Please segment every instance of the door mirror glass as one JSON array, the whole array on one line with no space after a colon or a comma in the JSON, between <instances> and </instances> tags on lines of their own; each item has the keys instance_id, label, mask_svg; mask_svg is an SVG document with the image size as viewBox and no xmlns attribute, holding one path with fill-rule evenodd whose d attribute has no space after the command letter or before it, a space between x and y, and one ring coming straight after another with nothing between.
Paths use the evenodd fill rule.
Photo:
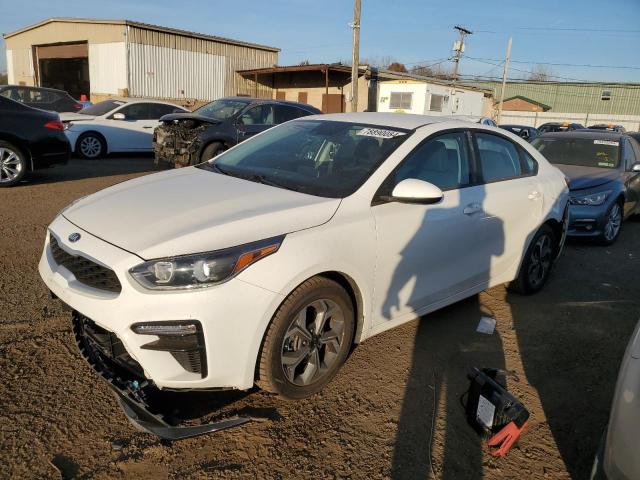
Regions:
<instances>
[{"instance_id":1,"label":"door mirror glass","mask_svg":"<svg viewBox=\"0 0 640 480\"><path fill-rule=\"evenodd\" d=\"M432 204L441 201L444 194L440 188L433 184L422 180L412 178L408 178L398 183L393 189L390 200L402 203Z\"/></svg>"},{"instance_id":2,"label":"door mirror glass","mask_svg":"<svg viewBox=\"0 0 640 480\"><path fill-rule=\"evenodd\" d=\"M118 113L113 114L113 117L111 117L115 120L124 120L126 119L126 115L123 113L118 112Z\"/></svg>"}]
</instances>

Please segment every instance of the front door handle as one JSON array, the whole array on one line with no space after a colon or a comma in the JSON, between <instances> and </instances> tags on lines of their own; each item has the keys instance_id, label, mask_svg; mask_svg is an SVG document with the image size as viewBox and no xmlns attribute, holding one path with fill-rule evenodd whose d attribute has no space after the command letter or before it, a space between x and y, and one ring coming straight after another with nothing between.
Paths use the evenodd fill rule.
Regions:
<instances>
[{"instance_id":1,"label":"front door handle","mask_svg":"<svg viewBox=\"0 0 640 480\"><path fill-rule=\"evenodd\" d=\"M463 213L466 215L473 215L473 214L482 212L482 206L479 204L469 204L464 208Z\"/></svg>"},{"instance_id":2,"label":"front door handle","mask_svg":"<svg viewBox=\"0 0 640 480\"><path fill-rule=\"evenodd\" d=\"M154 127L149 125L145 125L144 127L143 125L143 128L148 129L154 128Z\"/></svg>"}]
</instances>

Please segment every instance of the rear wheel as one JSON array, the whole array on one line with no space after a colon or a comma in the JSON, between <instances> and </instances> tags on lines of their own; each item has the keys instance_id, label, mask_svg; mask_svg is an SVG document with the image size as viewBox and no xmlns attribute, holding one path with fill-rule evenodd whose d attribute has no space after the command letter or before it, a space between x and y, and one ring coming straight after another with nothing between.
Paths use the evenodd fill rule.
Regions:
<instances>
[{"instance_id":1,"label":"rear wheel","mask_svg":"<svg viewBox=\"0 0 640 480\"><path fill-rule=\"evenodd\" d=\"M75 151L83 158L88 159L96 159L102 157L106 154L106 142L102 136L93 132L88 132L83 134L77 139Z\"/></svg>"},{"instance_id":2,"label":"rear wheel","mask_svg":"<svg viewBox=\"0 0 640 480\"><path fill-rule=\"evenodd\" d=\"M213 142L205 147L201 156L200 161L203 162L207 161L217 156L224 151L224 145L220 142Z\"/></svg>"},{"instance_id":3,"label":"rear wheel","mask_svg":"<svg viewBox=\"0 0 640 480\"><path fill-rule=\"evenodd\" d=\"M531 242L529 247L526 253L517 278L509 285L510 289L526 295L532 294L541 290L546 283L550 274L558 247L556 236L551 226L544 224L538 231Z\"/></svg>"},{"instance_id":4,"label":"rear wheel","mask_svg":"<svg viewBox=\"0 0 640 480\"><path fill-rule=\"evenodd\" d=\"M301 285L287 297L274 316L265 336L259 357L257 385L264 389L288 399L298 399L305 398L319 391L332 379L346 359L353 341L355 318L353 305L347 292L337 283L323 277L314 277Z\"/></svg>"},{"instance_id":5,"label":"rear wheel","mask_svg":"<svg viewBox=\"0 0 640 480\"><path fill-rule=\"evenodd\" d=\"M607 214L606 222L599 240L602 245L611 245L617 240L622 227L623 215L622 205L618 202L617 202L612 205Z\"/></svg>"},{"instance_id":6,"label":"rear wheel","mask_svg":"<svg viewBox=\"0 0 640 480\"><path fill-rule=\"evenodd\" d=\"M0 141L0 187L10 187L18 183L24 176L27 170L27 160L25 155L16 147L10 143L2 141Z\"/></svg>"}]
</instances>

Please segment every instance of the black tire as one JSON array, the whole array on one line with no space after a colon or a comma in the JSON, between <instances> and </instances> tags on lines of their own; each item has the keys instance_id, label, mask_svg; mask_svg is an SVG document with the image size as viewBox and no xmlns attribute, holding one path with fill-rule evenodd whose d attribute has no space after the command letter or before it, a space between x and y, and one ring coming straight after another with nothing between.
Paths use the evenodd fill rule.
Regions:
<instances>
[{"instance_id":1,"label":"black tire","mask_svg":"<svg viewBox=\"0 0 640 480\"><path fill-rule=\"evenodd\" d=\"M616 201L616 203L612 204L607 213L607 220L602 233L597 240L600 245L608 246L614 244L617 240L621 231L624 218L623 216L624 206L621 201ZM617 216L617 226L613 226L614 216ZM608 231L611 227L612 231Z\"/></svg>"},{"instance_id":2,"label":"black tire","mask_svg":"<svg viewBox=\"0 0 640 480\"><path fill-rule=\"evenodd\" d=\"M22 180L28 169L27 157L21 149L8 142L0 141L0 188L10 187L15 185Z\"/></svg>"},{"instance_id":3,"label":"black tire","mask_svg":"<svg viewBox=\"0 0 640 480\"><path fill-rule=\"evenodd\" d=\"M80 135L76 142L75 149L75 153L82 158L91 160L100 158L106 155L107 149L107 145L103 136L95 132L87 132Z\"/></svg>"},{"instance_id":4,"label":"black tire","mask_svg":"<svg viewBox=\"0 0 640 480\"><path fill-rule=\"evenodd\" d=\"M524 258L517 278L509 285L509 289L524 295L530 295L536 293L542 289L546 283L552 270L553 264L557 254L558 244L554 230L549 225L545 224L540 227L531 241Z\"/></svg>"},{"instance_id":5,"label":"black tire","mask_svg":"<svg viewBox=\"0 0 640 480\"><path fill-rule=\"evenodd\" d=\"M308 397L320 391L335 375L348 356L353 340L355 328L355 316L353 304L349 295L338 283L323 277L313 277L296 288L284 301L275 314L265 334L258 359L256 384L262 389L277 394L286 399L300 399ZM335 345L334 340L323 343L325 338L339 338L339 346ZM320 317L320 333L314 335ZM303 322L307 331L299 327ZM293 359L305 357L296 363ZM322 305L321 309L316 309L315 305Z\"/></svg>"},{"instance_id":6,"label":"black tire","mask_svg":"<svg viewBox=\"0 0 640 480\"><path fill-rule=\"evenodd\" d=\"M224 145L220 142L213 142L206 146L201 154L200 161L203 162L210 160L224 151Z\"/></svg>"}]
</instances>

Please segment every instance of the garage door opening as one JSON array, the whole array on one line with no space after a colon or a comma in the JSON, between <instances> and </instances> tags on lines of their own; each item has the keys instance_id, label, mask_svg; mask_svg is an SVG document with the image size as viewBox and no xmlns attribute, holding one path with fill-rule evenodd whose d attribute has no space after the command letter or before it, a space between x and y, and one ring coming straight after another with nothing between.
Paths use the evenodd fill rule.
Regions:
<instances>
[{"instance_id":1,"label":"garage door opening","mask_svg":"<svg viewBox=\"0 0 640 480\"><path fill-rule=\"evenodd\" d=\"M39 82L39 86L59 89L66 91L74 98L79 99L83 94L89 97L90 91L88 54L87 43L81 43L41 46L36 47L37 51Z\"/></svg>"}]
</instances>

